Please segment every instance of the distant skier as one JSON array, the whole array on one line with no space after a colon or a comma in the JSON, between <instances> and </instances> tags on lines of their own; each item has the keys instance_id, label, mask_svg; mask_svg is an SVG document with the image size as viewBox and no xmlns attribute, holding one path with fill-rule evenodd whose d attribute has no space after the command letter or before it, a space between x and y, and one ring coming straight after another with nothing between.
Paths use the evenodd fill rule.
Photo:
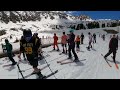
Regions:
<instances>
[{"instance_id":1,"label":"distant skier","mask_svg":"<svg viewBox=\"0 0 120 90\"><path fill-rule=\"evenodd\" d=\"M73 53L75 58L74 62L78 62L78 60L79 62L78 57L75 51L75 43L74 39L75 41L75 36L73 32L75 31L71 29L69 32L70 32L69 43L68 41L69 45L69 50L68 48L69 54L69 58L67 59L71 59L72 58L71 51L72 49L72 53Z\"/></svg>"},{"instance_id":2,"label":"distant skier","mask_svg":"<svg viewBox=\"0 0 120 90\"><path fill-rule=\"evenodd\" d=\"M20 58L22 52L25 50L26 55L27 59L29 62L31 66L33 66L34 71L32 73L38 74L39 76L39 78L43 78L43 74L42 76L40 69L38 69L38 56L37 52L38 54L38 49L40 44L38 40L35 40L37 39L33 37L32 34L31 30L30 29L27 29L23 30L23 35L24 39L22 40L22 44L20 44L20 55L19 53L18 58Z\"/></svg>"},{"instance_id":3,"label":"distant skier","mask_svg":"<svg viewBox=\"0 0 120 90\"><path fill-rule=\"evenodd\" d=\"M54 39L54 43L53 50L55 50L55 45L57 47L57 51L59 51L58 42L58 37L55 32L53 38Z\"/></svg>"},{"instance_id":4,"label":"distant skier","mask_svg":"<svg viewBox=\"0 0 120 90\"><path fill-rule=\"evenodd\" d=\"M63 36L61 38L61 43L63 48L63 52L61 53L67 53L67 34L66 36L64 31L63 34ZM64 48L65 46L65 50Z\"/></svg>"},{"instance_id":5,"label":"distant skier","mask_svg":"<svg viewBox=\"0 0 120 90\"><path fill-rule=\"evenodd\" d=\"M7 55L10 61L12 61L12 65L16 65L18 63L16 62L15 61L13 58L13 54L12 51L13 47L12 46L9 42L8 39L5 39L5 44L6 42L5 48L6 46Z\"/></svg>"},{"instance_id":6,"label":"distant skier","mask_svg":"<svg viewBox=\"0 0 120 90\"><path fill-rule=\"evenodd\" d=\"M96 43L96 34L94 32L93 37L93 43Z\"/></svg>"},{"instance_id":7,"label":"distant skier","mask_svg":"<svg viewBox=\"0 0 120 90\"><path fill-rule=\"evenodd\" d=\"M81 44L83 44L84 36L82 32L81 37Z\"/></svg>"},{"instance_id":8,"label":"distant skier","mask_svg":"<svg viewBox=\"0 0 120 90\"><path fill-rule=\"evenodd\" d=\"M103 41L105 41L105 34L102 35Z\"/></svg>"},{"instance_id":9,"label":"distant skier","mask_svg":"<svg viewBox=\"0 0 120 90\"><path fill-rule=\"evenodd\" d=\"M76 51L80 51L80 36L78 34L75 41L76 43Z\"/></svg>"},{"instance_id":10,"label":"distant skier","mask_svg":"<svg viewBox=\"0 0 120 90\"><path fill-rule=\"evenodd\" d=\"M117 40L115 35L114 34L109 43L109 52L104 56L105 60L112 52L113 54L113 61L116 62L115 60L116 56L116 52L118 49L118 40Z\"/></svg>"},{"instance_id":11,"label":"distant skier","mask_svg":"<svg viewBox=\"0 0 120 90\"><path fill-rule=\"evenodd\" d=\"M87 48L89 51L91 47L92 49L92 36L90 32L88 33L89 37L88 35L89 41L89 46Z\"/></svg>"}]
</instances>

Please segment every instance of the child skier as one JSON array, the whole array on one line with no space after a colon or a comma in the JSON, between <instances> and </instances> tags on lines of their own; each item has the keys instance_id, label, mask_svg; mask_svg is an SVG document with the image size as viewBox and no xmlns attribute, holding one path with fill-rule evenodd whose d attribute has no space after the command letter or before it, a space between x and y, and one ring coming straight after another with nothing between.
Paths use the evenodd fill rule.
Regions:
<instances>
[{"instance_id":1,"label":"child skier","mask_svg":"<svg viewBox=\"0 0 120 90\"><path fill-rule=\"evenodd\" d=\"M12 51L13 47L12 46L9 42L8 39L5 39L5 41L6 45L5 45L7 53L8 58L12 61L12 65L16 65L18 63L16 62L15 61L13 58L13 54Z\"/></svg>"},{"instance_id":2,"label":"child skier","mask_svg":"<svg viewBox=\"0 0 120 90\"><path fill-rule=\"evenodd\" d=\"M38 53L37 55L39 46L40 45L39 40L35 40L37 39L33 37L32 34L31 30L29 29L25 30L27 29L23 30L23 35L24 39L20 42L22 42L20 45L20 54L18 55L19 59L21 54L24 50L25 51L27 59L29 62L32 67L33 65L34 72L33 70L32 74L37 74L40 76L38 77L42 79L44 77L41 73L40 69L38 69Z\"/></svg>"},{"instance_id":3,"label":"child skier","mask_svg":"<svg viewBox=\"0 0 120 90\"><path fill-rule=\"evenodd\" d=\"M92 44L91 46L92 42L92 36L90 32L88 33L89 37L88 35L89 41L89 46L87 47L88 49L89 51L91 47L92 49Z\"/></svg>"},{"instance_id":4,"label":"child skier","mask_svg":"<svg viewBox=\"0 0 120 90\"><path fill-rule=\"evenodd\" d=\"M80 36L78 34L75 41L76 43L76 51L80 51Z\"/></svg>"},{"instance_id":5,"label":"child skier","mask_svg":"<svg viewBox=\"0 0 120 90\"><path fill-rule=\"evenodd\" d=\"M55 50L55 45L57 47L57 51L59 51L58 42L58 35L57 37L55 32L53 38L54 39L54 43L53 50Z\"/></svg>"},{"instance_id":6,"label":"child skier","mask_svg":"<svg viewBox=\"0 0 120 90\"><path fill-rule=\"evenodd\" d=\"M67 53L67 44L66 46L67 42L67 35L66 37L65 32L63 32L63 36L61 38L61 43L63 48L63 52L61 53ZM65 46L65 50L64 48Z\"/></svg>"}]
</instances>

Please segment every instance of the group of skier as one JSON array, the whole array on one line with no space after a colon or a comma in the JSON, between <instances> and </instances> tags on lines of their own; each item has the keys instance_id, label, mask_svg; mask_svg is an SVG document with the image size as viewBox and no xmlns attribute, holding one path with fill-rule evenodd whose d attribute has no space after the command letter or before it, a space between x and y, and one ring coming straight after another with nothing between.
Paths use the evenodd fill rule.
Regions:
<instances>
[{"instance_id":1,"label":"group of skier","mask_svg":"<svg viewBox=\"0 0 120 90\"><path fill-rule=\"evenodd\" d=\"M34 33L34 35L32 35L32 33L30 29L24 29L23 31L23 35L20 40L20 51L18 57L21 61L21 54L23 53L24 60L28 60L30 64L33 68L33 73L37 73L42 78L44 75L43 76L39 68L38 67L38 57L42 57L41 43L41 39L38 37L38 33ZM84 44L84 37L85 39L83 32L80 37L80 35L75 36L74 31L72 28L66 36L66 34L64 31L63 34L61 37L61 44L63 48L62 53L66 53L67 54L68 52L68 59L71 59L72 57L71 50L74 56L74 62L78 62L79 60L78 56L76 52L76 51L80 51L80 44ZM109 56L112 52L113 54L113 59L115 63L116 52L118 48L118 40L114 34L110 41L109 46L109 51L104 57L106 60L107 56ZM7 51L7 55L12 62L12 65L16 65L18 63L13 59L12 50L12 46L9 42L8 39L5 39L6 46L5 44L5 46ZM90 50L90 48L93 48L92 44L96 43L96 35L94 32L93 36L89 31L88 35L89 41L87 49ZM57 51L59 51L60 50L58 44L58 37L55 32L53 38L54 39L53 46L53 50L55 50L55 46L57 47ZM76 49L75 51L75 47L76 45Z\"/></svg>"}]
</instances>

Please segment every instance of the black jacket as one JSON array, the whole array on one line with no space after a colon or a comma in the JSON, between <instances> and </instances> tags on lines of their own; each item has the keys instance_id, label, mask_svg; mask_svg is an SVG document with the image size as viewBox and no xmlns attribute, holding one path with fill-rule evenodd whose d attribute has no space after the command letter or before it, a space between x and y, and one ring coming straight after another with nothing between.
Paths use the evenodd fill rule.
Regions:
<instances>
[{"instance_id":1,"label":"black jacket","mask_svg":"<svg viewBox=\"0 0 120 90\"><path fill-rule=\"evenodd\" d=\"M82 39L84 39L84 35L82 33L81 38Z\"/></svg>"},{"instance_id":2,"label":"black jacket","mask_svg":"<svg viewBox=\"0 0 120 90\"><path fill-rule=\"evenodd\" d=\"M73 34L71 34L69 40L69 45L74 47L75 45L75 40L74 42L75 38L75 35Z\"/></svg>"},{"instance_id":3,"label":"black jacket","mask_svg":"<svg viewBox=\"0 0 120 90\"><path fill-rule=\"evenodd\" d=\"M117 47L118 49L118 40L115 38L111 38L111 39L109 43L109 48L111 49L115 49L115 51Z\"/></svg>"}]
</instances>

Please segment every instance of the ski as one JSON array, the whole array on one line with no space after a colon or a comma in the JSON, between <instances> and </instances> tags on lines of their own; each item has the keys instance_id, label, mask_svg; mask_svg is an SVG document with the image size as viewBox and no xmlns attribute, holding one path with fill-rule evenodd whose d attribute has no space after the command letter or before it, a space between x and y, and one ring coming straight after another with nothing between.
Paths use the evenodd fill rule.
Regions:
<instances>
[{"instance_id":1,"label":"ski","mask_svg":"<svg viewBox=\"0 0 120 90\"><path fill-rule=\"evenodd\" d=\"M2 66L5 67L13 66L15 65L9 64L5 65Z\"/></svg>"},{"instance_id":2,"label":"ski","mask_svg":"<svg viewBox=\"0 0 120 90\"><path fill-rule=\"evenodd\" d=\"M26 78L27 78L35 74L38 74L36 73L31 73L23 77ZM45 66L40 69L40 71L41 71L48 67L49 66L50 66L50 64ZM21 72L25 72L27 70L21 70ZM22 77L21 79L23 79Z\"/></svg>"},{"instance_id":3,"label":"ski","mask_svg":"<svg viewBox=\"0 0 120 90\"><path fill-rule=\"evenodd\" d=\"M82 59L84 60L77 60L76 62L74 61L63 62L59 63L62 65L71 63L75 63L86 60L87 59Z\"/></svg>"},{"instance_id":4,"label":"ski","mask_svg":"<svg viewBox=\"0 0 120 90\"><path fill-rule=\"evenodd\" d=\"M65 61L70 59L65 59L63 60L57 61L57 63L63 63L61 62Z\"/></svg>"},{"instance_id":5,"label":"ski","mask_svg":"<svg viewBox=\"0 0 120 90\"><path fill-rule=\"evenodd\" d=\"M117 69L119 69L119 67L117 63L115 62L114 62ZM113 56L111 56L112 58L113 60Z\"/></svg>"},{"instance_id":6,"label":"ski","mask_svg":"<svg viewBox=\"0 0 120 90\"><path fill-rule=\"evenodd\" d=\"M106 59L104 58L107 63L109 66L110 67L112 67ZM102 53L101 55L104 57L104 55Z\"/></svg>"},{"instance_id":7,"label":"ski","mask_svg":"<svg viewBox=\"0 0 120 90\"><path fill-rule=\"evenodd\" d=\"M67 55L69 54L66 53L59 53L59 55L64 55L62 54Z\"/></svg>"},{"instance_id":8,"label":"ski","mask_svg":"<svg viewBox=\"0 0 120 90\"><path fill-rule=\"evenodd\" d=\"M54 71L54 72L49 74L49 75L43 77L42 79L44 79L46 79L50 77L58 72L58 70ZM39 78L36 79L40 79L42 78L37 77Z\"/></svg>"},{"instance_id":9,"label":"ski","mask_svg":"<svg viewBox=\"0 0 120 90\"><path fill-rule=\"evenodd\" d=\"M49 64L47 65L46 65L39 70L41 71L51 65ZM31 68L24 70L20 70L23 72L27 71L28 70L33 69Z\"/></svg>"}]
</instances>

